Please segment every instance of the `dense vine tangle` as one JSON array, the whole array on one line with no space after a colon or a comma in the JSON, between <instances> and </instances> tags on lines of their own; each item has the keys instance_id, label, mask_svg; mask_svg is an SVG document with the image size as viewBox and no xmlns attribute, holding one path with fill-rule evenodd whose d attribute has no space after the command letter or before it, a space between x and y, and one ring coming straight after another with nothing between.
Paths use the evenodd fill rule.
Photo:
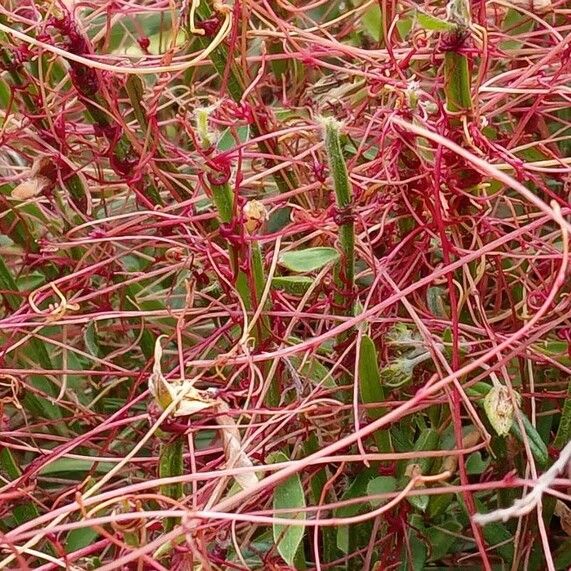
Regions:
<instances>
[{"instance_id":1,"label":"dense vine tangle","mask_svg":"<svg viewBox=\"0 0 571 571\"><path fill-rule=\"evenodd\" d=\"M571 151L569 7L562 1L439 2L238 0L233 2L144 0L21 2L6 0L0 10L0 569L126 569L130 565L152 569L280 569L304 559L307 569L373 569L376 561L396 570L416 556L423 565L565 569L565 509L571 484L562 459L571 431L571 318L569 274ZM498 418L485 405L504 396L498 408L511 422L508 435L497 435ZM302 528L301 548L289 556L278 536ZM279 489L303 490L296 506L279 504Z\"/></svg>"}]
</instances>

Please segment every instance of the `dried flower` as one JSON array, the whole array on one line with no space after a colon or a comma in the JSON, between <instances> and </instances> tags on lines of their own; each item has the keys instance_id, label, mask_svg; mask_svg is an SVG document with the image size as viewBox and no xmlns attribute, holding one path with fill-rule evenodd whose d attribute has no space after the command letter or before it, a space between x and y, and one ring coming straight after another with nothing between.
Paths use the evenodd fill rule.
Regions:
<instances>
[{"instance_id":1,"label":"dried flower","mask_svg":"<svg viewBox=\"0 0 571 571\"><path fill-rule=\"evenodd\" d=\"M494 386L488 393L484 400L484 409L491 424L499 436L504 436L508 434L512 426L515 412L515 408L508 389L502 386Z\"/></svg>"},{"instance_id":2,"label":"dried flower","mask_svg":"<svg viewBox=\"0 0 571 571\"><path fill-rule=\"evenodd\" d=\"M255 200L251 200L246 203L243 208L243 212L245 220L245 225L246 231L250 234L255 233L263 224L268 218L267 209L262 202Z\"/></svg>"}]
</instances>

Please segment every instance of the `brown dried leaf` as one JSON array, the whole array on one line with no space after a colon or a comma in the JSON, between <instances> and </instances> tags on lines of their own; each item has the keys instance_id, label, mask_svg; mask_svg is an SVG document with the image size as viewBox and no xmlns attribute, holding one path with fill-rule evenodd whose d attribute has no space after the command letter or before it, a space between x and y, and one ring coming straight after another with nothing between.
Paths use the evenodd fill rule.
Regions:
<instances>
[{"instance_id":1,"label":"brown dried leaf","mask_svg":"<svg viewBox=\"0 0 571 571\"><path fill-rule=\"evenodd\" d=\"M167 382L162 373L161 365L162 353L161 339L165 336L160 336L156 341L155 346L153 371L149 378L149 389L157 404L165 411L175 401L179 401L170 415L174 417L189 416L209 408L214 409L219 413L216 417L216 422L221 428L224 452L227 468L252 468L254 465L243 449L239 430L234 419L228 413L228 406L221 399L214 397L211 392L194 388L192 379L176 382ZM235 481L245 490L250 489L258 483L257 475L253 472L235 475Z\"/></svg>"},{"instance_id":2,"label":"brown dried leaf","mask_svg":"<svg viewBox=\"0 0 571 571\"><path fill-rule=\"evenodd\" d=\"M557 500L556 503L554 513L559 517L560 521L560 525L567 535L571 536L571 510L562 500Z\"/></svg>"},{"instance_id":3,"label":"brown dried leaf","mask_svg":"<svg viewBox=\"0 0 571 571\"><path fill-rule=\"evenodd\" d=\"M51 183L50 179L41 175L37 175L26 179L16 186L12 191L11 196L18 200L25 200L37 196L43 192Z\"/></svg>"},{"instance_id":4,"label":"brown dried leaf","mask_svg":"<svg viewBox=\"0 0 571 571\"><path fill-rule=\"evenodd\" d=\"M223 440L223 446L226 459L226 468L250 468L254 466L250 459L242 448L241 438L239 430L233 418L229 415L224 413L228 411L228 407L225 403L220 402L218 409L221 414L216 418L217 423L221 428ZM237 474L233 477L243 490L248 490L255 486L259 481L254 471L242 474Z\"/></svg>"},{"instance_id":5,"label":"brown dried leaf","mask_svg":"<svg viewBox=\"0 0 571 571\"><path fill-rule=\"evenodd\" d=\"M510 0L510 3L515 6L522 8L536 14L542 15L552 11L553 7L552 6L551 0Z\"/></svg>"}]
</instances>

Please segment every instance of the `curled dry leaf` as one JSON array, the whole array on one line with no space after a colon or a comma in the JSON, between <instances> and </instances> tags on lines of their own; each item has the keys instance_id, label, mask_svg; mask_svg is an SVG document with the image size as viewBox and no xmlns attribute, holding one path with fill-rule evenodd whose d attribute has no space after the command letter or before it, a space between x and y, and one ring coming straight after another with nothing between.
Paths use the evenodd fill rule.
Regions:
<instances>
[{"instance_id":1,"label":"curled dry leaf","mask_svg":"<svg viewBox=\"0 0 571 571\"><path fill-rule=\"evenodd\" d=\"M217 413L215 420L222 432L223 446L227 468L253 468L253 463L243 449L239 429L234 419L228 414L229 409L226 403L213 395L212 391L193 388L193 380L185 380L171 383L167 382L162 373L161 367L162 349L161 342L163 335L156 340L155 346L153 371L149 379L149 389L159 407L164 411L175 402L174 408L171 414L175 417L189 416L210 408ZM253 472L235 475L236 482L244 489L249 489L258 483L257 475Z\"/></svg>"},{"instance_id":2,"label":"curled dry leaf","mask_svg":"<svg viewBox=\"0 0 571 571\"><path fill-rule=\"evenodd\" d=\"M196 413L208 408L216 407L219 401L213 397L209 391L199 390L194 388L192 380L185 380L174 382L167 382L162 373L161 367L162 351L161 341L164 336L160 336L155 343L153 371L148 381L149 389L155 400L162 410L166 410L174 401L176 403L171 414L175 417L188 416Z\"/></svg>"}]
</instances>

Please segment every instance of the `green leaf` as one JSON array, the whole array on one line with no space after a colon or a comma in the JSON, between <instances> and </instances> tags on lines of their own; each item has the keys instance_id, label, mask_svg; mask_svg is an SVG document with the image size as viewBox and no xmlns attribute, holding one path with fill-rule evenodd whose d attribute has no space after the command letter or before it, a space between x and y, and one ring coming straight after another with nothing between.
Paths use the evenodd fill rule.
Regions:
<instances>
[{"instance_id":1,"label":"green leaf","mask_svg":"<svg viewBox=\"0 0 571 571\"><path fill-rule=\"evenodd\" d=\"M115 465L115 463L105 462L100 462L93 460L70 458L59 458L41 468L39 473L44 476L46 475L68 473L68 474L89 472L93 469L99 473L108 473Z\"/></svg>"},{"instance_id":2,"label":"green leaf","mask_svg":"<svg viewBox=\"0 0 571 571\"><path fill-rule=\"evenodd\" d=\"M425 544L421 539L424 533L423 521L419 514L412 514L409 520L408 533L408 540L403 544L400 571L424 571L427 557L427 548Z\"/></svg>"},{"instance_id":3,"label":"green leaf","mask_svg":"<svg viewBox=\"0 0 571 571\"><path fill-rule=\"evenodd\" d=\"M571 566L571 538L569 538L560 545L555 552L554 555L556 570L559 571L567 571Z\"/></svg>"},{"instance_id":4,"label":"green leaf","mask_svg":"<svg viewBox=\"0 0 571 571\"><path fill-rule=\"evenodd\" d=\"M416 23L422 28L429 31L438 31L440 32L453 30L456 26L455 24L418 10L416 13Z\"/></svg>"},{"instance_id":5,"label":"green leaf","mask_svg":"<svg viewBox=\"0 0 571 571\"><path fill-rule=\"evenodd\" d=\"M315 247L302 250L292 251L282 253L279 258L279 263L290 271L302 273L316 271L328 264L336 261L340 258L338 251L330 247Z\"/></svg>"},{"instance_id":6,"label":"green leaf","mask_svg":"<svg viewBox=\"0 0 571 571\"><path fill-rule=\"evenodd\" d=\"M385 395L381 382L381 378L378 363L378 357L375 345L371 338L367 336L363 336L361 342L359 360L359 387L361 400L364 404L383 403L385 399ZM386 429L376 430L373 436L379 452L383 452L388 453L392 451L390 432ZM366 412L367 416L372 420L376 420L385 414L387 408L380 406L373 408L368 408Z\"/></svg>"},{"instance_id":7,"label":"green leaf","mask_svg":"<svg viewBox=\"0 0 571 571\"><path fill-rule=\"evenodd\" d=\"M308 276L279 276L272 279L272 287L293 295L303 295L311 286L316 281Z\"/></svg>"},{"instance_id":8,"label":"green leaf","mask_svg":"<svg viewBox=\"0 0 571 571\"><path fill-rule=\"evenodd\" d=\"M271 61L270 64L273 74L277 80L281 81L282 76L286 75L288 68L288 60L279 58L275 58L277 59ZM267 44L269 53L275 55L280 54L280 55L284 54L284 45L282 40L276 39L271 39Z\"/></svg>"},{"instance_id":9,"label":"green leaf","mask_svg":"<svg viewBox=\"0 0 571 571\"><path fill-rule=\"evenodd\" d=\"M465 112L471 109L472 105L471 96L471 77L468 59L465 55L454 52L446 52L444 57L445 63L445 83L444 87L446 95L447 110L450 112Z\"/></svg>"},{"instance_id":10,"label":"green leaf","mask_svg":"<svg viewBox=\"0 0 571 571\"><path fill-rule=\"evenodd\" d=\"M395 478L390 476L379 476L370 481L367 486L367 493L369 496L394 492L397 488L397 482ZM387 499L376 499L374 500L370 500L370 504L374 509L387 502Z\"/></svg>"},{"instance_id":11,"label":"green leaf","mask_svg":"<svg viewBox=\"0 0 571 571\"><path fill-rule=\"evenodd\" d=\"M428 307L434 316L447 319L450 313L444 300L448 298L448 294L444 288L438 287L429 287L426 294Z\"/></svg>"},{"instance_id":12,"label":"green leaf","mask_svg":"<svg viewBox=\"0 0 571 571\"><path fill-rule=\"evenodd\" d=\"M364 510L368 502L364 498L367 494L367 489L369 482L377 475L373 469L369 469L360 473L354 478L341 497L341 501L349 500L359 498L363 498L362 503L354 503L340 507L334 510L334 517L339 518L351 517L360 513ZM340 525L337 530L337 547L344 553L349 553L350 533L350 526L346 525Z\"/></svg>"},{"instance_id":13,"label":"green leaf","mask_svg":"<svg viewBox=\"0 0 571 571\"><path fill-rule=\"evenodd\" d=\"M421 475L429 475L434 462L432 457L422 457L420 458L412 459L407 462L405 472L405 476L411 478L418 474ZM435 429L429 428L422 431L414 446L414 451L432 451L437 449L440 437L438 433ZM419 495L417 496L411 496L407 498L410 504L422 511L425 511L429 503L429 496L425 495Z\"/></svg>"},{"instance_id":14,"label":"green leaf","mask_svg":"<svg viewBox=\"0 0 571 571\"><path fill-rule=\"evenodd\" d=\"M467 458L466 463L466 471L468 475L479 475L483 473L490 463L490 459L488 457L485 461L482 457L481 452L478 451L473 453Z\"/></svg>"},{"instance_id":15,"label":"green leaf","mask_svg":"<svg viewBox=\"0 0 571 571\"><path fill-rule=\"evenodd\" d=\"M323 491L329 479L329 472L324 466L310 476L311 499L313 504L318 505L322 497L326 500L334 498L331 490L327 491L323 495ZM334 561L337 557L336 540L335 528L329 526L325 526L320 529L320 547L323 561L328 562ZM320 442L314 430L309 435L303 446L304 455L308 456L316 452L320 449Z\"/></svg>"},{"instance_id":16,"label":"green leaf","mask_svg":"<svg viewBox=\"0 0 571 571\"><path fill-rule=\"evenodd\" d=\"M455 534L459 534L463 527L458 521L450 520L442 523L441 525L427 528L424 533L430 547L430 561L437 561L445 557L451 550L451 548L458 538Z\"/></svg>"},{"instance_id":17,"label":"green leaf","mask_svg":"<svg viewBox=\"0 0 571 571\"><path fill-rule=\"evenodd\" d=\"M84 528L79 528L70 531L65 542L65 548L67 553L73 553L73 552L89 546L99 537L99 533L92 528L88 527Z\"/></svg>"},{"instance_id":18,"label":"green leaf","mask_svg":"<svg viewBox=\"0 0 571 571\"><path fill-rule=\"evenodd\" d=\"M8 85L5 81L0 81L0 106L4 109L6 109L8 105L10 99L10 95L11 91ZM3 125L5 121L1 121L0 125Z\"/></svg>"},{"instance_id":19,"label":"green leaf","mask_svg":"<svg viewBox=\"0 0 571 571\"><path fill-rule=\"evenodd\" d=\"M560 422L553 445L555 448L560 449L564 447L571 438L571 383L569 383L567 394L562 409Z\"/></svg>"},{"instance_id":20,"label":"green leaf","mask_svg":"<svg viewBox=\"0 0 571 571\"><path fill-rule=\"evenodd\" d=\"M376 348L372 339L368 336L363 336L361 341L359 359L359 386L361 399L363 404L380 403L384 402L385 398L383 387L381 385L381 378L378 363L378 358ZM367 408L367 415L372 419L380 418L384 414L385 410L383 407Z\"/></svg>"},{"instance_id":21,"label":"green leaf","mask_svg":"<svg viewBox=\"0 0 571 571\"><path fill-rule=\"evenodd\" d=\"M46 282L46 276L39 272L31 272L20 276L17 279L17 285L20 292L29 292L42 285Z\"/></svg>"},{"instance_id":22,"label":"green leaf","mask_svg":"<svg viewBox=\"0 0 571 571\"><path fill-rule=\"evenodd\" d=\"M508 564L512 561L514 553L514 540L513 536L504 524L495 522L491 522L481 528L485 541L490 547L491 552L495 552L503 558ZM485 503L476 497L474 497L475 508L478 513L486 513L490 510L489 503ZM467 519L467 513L464 501L457 495L459 503Z\"/></svg>"},{"instance_id":23,"label":"green leaf","mask_svg":"<svg viewBox=\"0 0 571 571\"><path fill-rule=\"evenodd\" d=\"M319 384L323 383L323 387L328 388L336 388L337 386L331 375L329 370L315 357L309 357L305 359L298 355L294 355L288 358L290 362L295 368L300 375L305 377L310 380L315 384Z\"/></svg>"},{"instance_id":24,"label":"green leaf","mask_svg":"<svg viewBox=\"0 0 571 571\"><path fill-rule=\"evenodd\" d=\"M249 138L249 134L250 130L248 125L237 128L238 143L236 142L233 134L231 129L227 128L221 135L217 145L218 150L223 151L231 150L238 144L247 142Z\"/></svg>"},{"instance_id":25,"label":"green leaf","mask_svg":"<svg viewBox=\"0 0 571 571\"><path fill-rule=\"evenodd\" d=\"M267 232L269 234L276 232L278 232L284 228L290 223L291 211L292 211L291 207L285 207L281 208L277 208L270 213L269 218L266 224Z\"/></svg>"},{"instance_id":26,"label":"green leaf","mask_svg":"<svg viewBox=\"0 0 571 571\"><path fill-rule=\"evenodd\" d=\"M55 421L54 428L60 435L69 435L69 428L66 422L62 422L64 412L62 408L53 403L53 399L57 394L58 389L47 377L38 375L31 375L29 381L35 389L44 394L42 396L27 391L22 401L24 408L31 414L40 418L49 419ZM41 346L45 352L42 342L36 339L31 339L28 348L29 353L36 355L36 348Z\"/></svg>"},{"instance_id":27,"label":"green leaf","mask_svg":"<svg viewBox=\"0 0 571 571\"><path fill-rule=\"evenodd\" d=\"M410 32L412 28L413 24L413 17L408 17L406 18L399 18L396 23L396 27L399 33L402 38L406 38Z\"/></svg>"},{"instance_id":28,"label":"green leaf","mask_svg":"<svg viewBox=\"0 0 571 571\"><path fill-rule=\"evenodd\" d=\"M382 20L381 11L378 5L374 4L363 13L361 20L363 27L370 36L377 42L381 39L382 31Z\"/></svg>"},{"instance_id":29,"label":"green leaf","mask_svg":"<svg viewBox=\"0 0 571 571\"><path fill-rule=\"evenodd\" d=\"M38 239L43 232L48 229L55 234L58 230L60 223L46 216L45 211L40 209L36 204L30 203L25 205L21 204L16 208L12 203L6 203L4 198L0 197L2 205L2 216L0 216L0 233L6 235L16 244L20 246L27 252L37 252L39 248ZM13 185L0 185L0 195L10 196L13 189Z\"/></svg>"},{"instance_id":30,"label":"green leaf","mask_svg":"<svg viewBox=\"0 0 571 571\"><path fill-rule=\"evenodd\" d=\"M2 480L7 477L8 481L15 480L21 476L22 472L11 451L9 448L3 447L5 448L0 449L0 475L2 475ZM12 514L17 523L21 524L34 518L40 515L36 506L31 500L14 506L12 509Z\"/></svg>"},{"instance_id":31,"label":"green leaf","mask_svg":"<svg viewBox=\"0 0 571 571\"><path fill-rule=\"evenodd\" d=\"M306 520L306 513L302 509L306 507L304 492L299 474L295 474L275 487L273 501L273 510L279 510L292 509L292 512L282 512L275 515L282 518ZM305 525L286 526L279 524L273 524L273 537L279 553L286 563L292 566L305 532ZM267 457L267 463L289 462L289 458L282 452L274 452Z\"/></svg>"},{"instance_id":32,"label":"green leaf","mask_svg":"<svg viewBox=\"0 0 571 571\"><path fill-rule=\"evenodd\" d=\"M128 75L125 83L125 87L134 115L142 131L146 132L148 125L147 115L142 103L145 97L145 87L143 81L140 76L132 74L133 75Z\"/></svg>"},{"instance_id":33,"label":"green leaf","mask_svg":"<svg viewBox=\"0 0 571 571\"><path fill-rule=\"evenodd\" d=\"M5 302L12 311L16 311L19 307L22 300L21 296L14 295L13 291L18 293L19 289L8 268L0 256L0 297L5 300Z\"/></svg>"},{"instance_id":34,"label":"green leaf","mask_svg":"<svg viewBox=\"0 0 571 571\"><path fill-rule=\"evenodd\" d=\"M534 28L535 23L533 19L522 13L517 9L510 8L503 20L502 27L506 38L515 38L513 39L507 39L499 43L499 49L503 51L508 51L519 50L524 43L518 39L523 37Z\"/></svg>"},{"instance_id":35,"label":"green leaf","mask_svg":"<svg viewBox=\"0 0 571 571\"><path fill-rule=\"evenodd\" d=\"M175 435L173 439L169 442L163 442L161 445L159 463L159 478L165 478L177 476L181 476L184 471L184 463L183 459L184 445L184 438ZM179 482L160 486L160 492L165 496L177 500L183 496L183 487L182 482ZM169 517L164 519L163 524L165 531L169 531L173 529L177 522L177 518L173 518Z\"/></svg>"},{"instance_id":36,"label":"green leaf","mask_svg":"<svg viewBox=\"0 0 571 571\"><path fill-rule=\"evenodd\" d=\"M85 345L90 354L96 357L101 357L103 352L101 350L98 342L96 324L95 320L89 321L84 330L84 339Z\"/></svg>"},{"instance_id":37,"label":"green leaf","mask_svg":"<svg viewBox=\"0 0 571 571\"><path fill-rule=\"evenodd\" d=\"M519 422L514 421L511 427L511 432L519 441L523 443L525 438L527 438L531 453L538 464L541 468L545 468L549 463L549 455L547 447L536 429L531 423L528 417L520 411L519 415L525 430L525 437L521 432Z\"/></svg>"}]
</instances>

